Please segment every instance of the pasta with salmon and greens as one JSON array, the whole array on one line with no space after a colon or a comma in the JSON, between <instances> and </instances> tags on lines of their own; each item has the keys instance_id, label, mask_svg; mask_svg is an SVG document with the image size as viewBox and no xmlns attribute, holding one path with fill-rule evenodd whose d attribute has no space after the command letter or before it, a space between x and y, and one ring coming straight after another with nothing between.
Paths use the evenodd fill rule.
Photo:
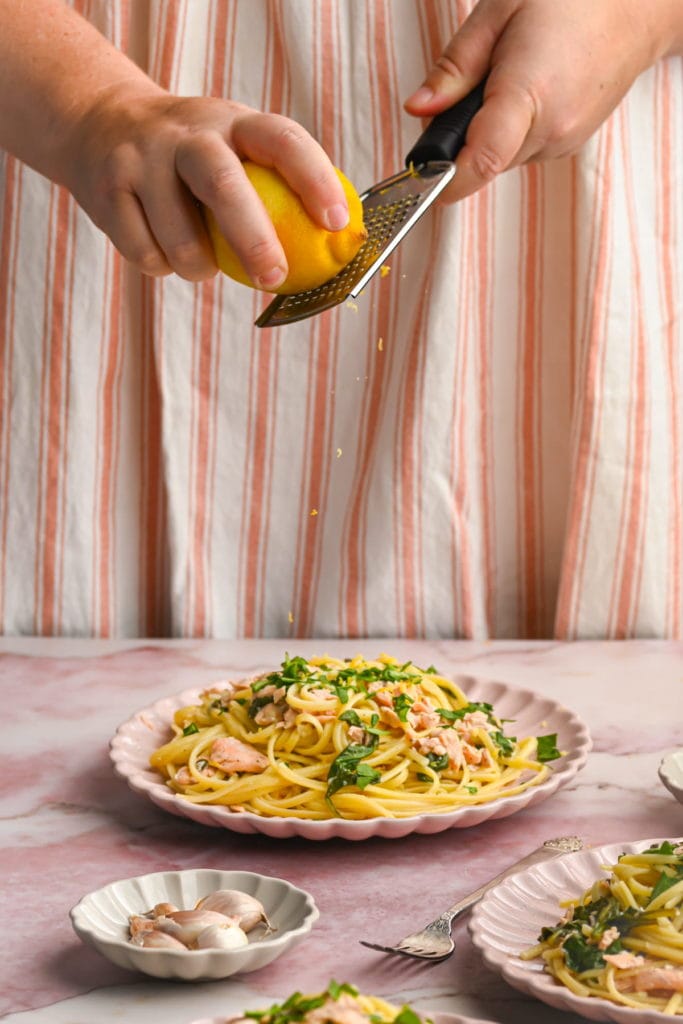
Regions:
<instances>
[{"instance_id":1,"label":"pasta with salmon and greens","mask_svg":"<svg viewBox=\"0 0 683 1024\"><path fill-rule=\"evenodd\" d=\"M332 980L325 991L311 995L295 992L282 1003L273 1005L263 1010L246 1010L241 1017L227 1019L226 1024L432 1024L430 1017L422 1017L408 1005L397 1006L378 997L363 994L353 985Z\"/></svg>"},{"instance_id":2,"label":"pasta with salmon and greens","mask_svg":"<svg viewBox=\"0 0 683 1024\"><path fill-rule=\"evenodd\" d=\"M567 910L556 926L543 928L538 945L521 954L522 959L544 958L546 970L578 996L600 997L624 1006L641 1009L657 1010L668 1016L683 1016L683 843L665 841L642 852L621 855L616 864L605 868L610 876L599 880L580 898L562 903Z\"/></svg>"},{"instance_id":3,"label":"pasta with salmon and greens","mask_svg":"<svg viewBox=\"0 0 683 1024\"><path fill-rule=\"evenodd\" d=\"M508 736L490 703L469 701L458 685L431 666L425 670L384 655L371 662L358 657L344 661L327 656L309 659L287 656L280 669L249 680L216 684L202 693L197 703L177 710L173 719L174 738L153 752L150 764L163 775L171 789L193 803L216 804L269 817L295 817L318 820L340 817L359 820L379 817L398 818L437 813L513 795L544 780L550 772L548 761L561 756L555 735L520 738Z\"/></svg>"}]
</instances>

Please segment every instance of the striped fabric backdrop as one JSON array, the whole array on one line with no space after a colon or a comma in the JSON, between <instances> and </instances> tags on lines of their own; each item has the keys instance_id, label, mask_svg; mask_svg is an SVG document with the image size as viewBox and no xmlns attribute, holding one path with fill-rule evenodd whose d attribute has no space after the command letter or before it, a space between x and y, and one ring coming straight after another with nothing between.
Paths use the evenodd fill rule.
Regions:
<instances>
[{"instance_id":1,"label":"striped fabric backdrop","mask_svg":"<svg viewBox=\"0 0 683 1024\"><path fill-rule=\"evenodd\" d=\"M0 632L50 635L576 637L680 636L682 631L683 459L681 366L683 279L683 60L665 61L644 76L579 157L513 171L473 198L425 217L356 304L281 330L260 331L251 326L264 298L226 279L195 286L178 279L151 281L131 270L65 193L7 155L0 157ZM472 4L462 0L77 0L77 8L175 93L222 95L294 117L306 126L361 189L400 168L419 127L400 107Z\"/></svg>"}]
</instances>

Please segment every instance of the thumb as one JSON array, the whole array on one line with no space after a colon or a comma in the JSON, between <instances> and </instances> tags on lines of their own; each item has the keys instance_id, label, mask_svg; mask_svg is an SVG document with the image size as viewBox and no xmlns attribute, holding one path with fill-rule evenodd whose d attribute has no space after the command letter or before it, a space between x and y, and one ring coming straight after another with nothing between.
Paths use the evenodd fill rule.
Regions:
<instances>
[{"instance_id":1,"label":"thumb","mask_svg":"<svg viewBox=\"0 0 683 1024\"><path fill-rule=\"evenodd\" d=\"M405 111L416 116L430 117L451 106L470 92L484 77L490 68L493 50L505 27L519 6L519 0L480 0L474 8L427 75L422 85L404 103Z\"/></svg>"}]
</instances>

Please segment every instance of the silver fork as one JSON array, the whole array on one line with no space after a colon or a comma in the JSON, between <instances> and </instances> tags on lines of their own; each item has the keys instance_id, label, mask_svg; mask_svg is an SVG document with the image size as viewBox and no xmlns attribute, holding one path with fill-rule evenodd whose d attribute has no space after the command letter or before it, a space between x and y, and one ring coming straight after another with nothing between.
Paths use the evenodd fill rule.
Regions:
<instances>
[{"instance_id":1,"label":"silver fork","mask_svg":"<svg viewBox=\"0 0 683 1024\"><path fill-rule=\"evenodd\" d=\"M451 936L451 927L454 920L469 909L491 889L507 877L529 866L566 853L580 851L583 847L583 841L575 836L548 839L540 847L499 874L464 898L460 900L421 930L405 937L396 946L386 946L359 940L362 945L380 952L403 955L435 962L447 959L455 949L455 944Z\"/></svg>"}]
</instances>

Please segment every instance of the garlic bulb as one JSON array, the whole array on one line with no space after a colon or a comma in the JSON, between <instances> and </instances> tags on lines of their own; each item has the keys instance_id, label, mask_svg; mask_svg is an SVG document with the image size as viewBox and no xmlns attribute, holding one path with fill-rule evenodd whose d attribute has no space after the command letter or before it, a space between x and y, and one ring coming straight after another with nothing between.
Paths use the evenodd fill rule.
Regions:
<instances>
[{"instance_id":1,"label":"garlic bulb","mask_svg":"<svg viewBox=\"0 0 683 1024\"><path fill-rule=\"evenodd\" d=\"M214 924L232 925L238 923L224 914L209 910L197 909L198 910L180 911L174 912L166 917L156 918L155 925L157 929L174 937L187 946L193 943L204 929Z\"/></svg>"},{"instance_id":2,"label":"garlic bulb","mask_svg":"<svg viewBox=\"0 0 683 1024\"><path fill-rule=\"evenodd\" d=\"M197 909L217 912L236 919L241 929L248 933L260 923L265 924L268 932L276 930L269 923L263 905L253 897L237 890L225 890L218 890L200 900L197 904Z\"/></svg>"},{"instance_id":3,"label":"garlic bulb","mask_svg":"<svg viewBox=\"0 0 683 1024\"><path fill-rule=\"evenodd\" d=\"M197 949L234 949L246 946L248 942L247 936L240 926L230 923L228 924L213 924L203 930L197 937L195 944Z\"/></svg>"},{"instance_id":4,"label":"garlic bulb","mask_svg":"<svg viewBox=\"0 0 683 1024\"><path fill-rule=\"evenodd\" d=\"M141 933L133 939L133 943L144 948L161 949L173 949L186 951L186 946L176 938L169 934L156 930Z\"/></svg>"}]
</instances>

